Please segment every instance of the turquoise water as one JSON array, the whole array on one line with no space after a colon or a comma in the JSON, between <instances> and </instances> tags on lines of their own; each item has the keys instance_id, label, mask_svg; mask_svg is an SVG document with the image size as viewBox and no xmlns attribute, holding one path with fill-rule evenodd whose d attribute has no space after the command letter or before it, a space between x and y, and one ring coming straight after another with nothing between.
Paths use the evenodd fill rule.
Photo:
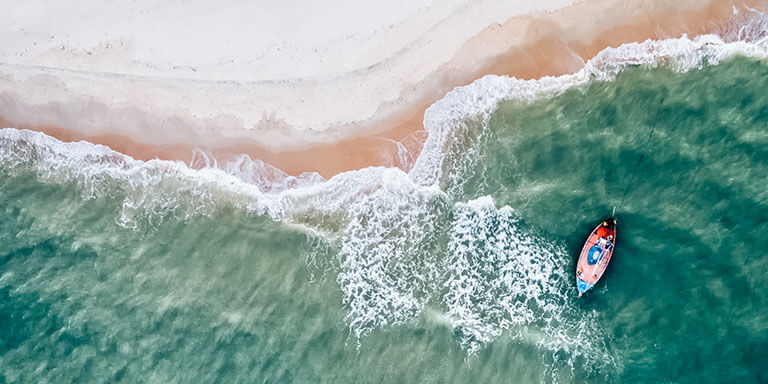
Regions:
<instances>
[{"instance_id":1,"label":"turquoise water","mask_svg":"<svg viewBox=\"0 0 768 384\"><path fill-rule=\"evenodd\" d=\"M39 135L5 132L0 141L0 336L0 382L395 382L654 382L756 382L768 380L768 242L763 235L768 229L768 63L753 59L737 58L680 74L667 66L628 68L611 81L595 81L543 99L502 102L486 125L472 121L450 145L438 188L418 187L400 170L378 168L344 174L327 182L278 193L264 193L222 173L185 170L179 164L135 162L85 144L65 145ZM616 205L619 221L616 253L605 277L588 296L577 300L573 274L576 255L585 236Z\"/></svg>"},{"instance_id":2,"label":"turquoise water","mask_svg":"<svg viewBox=\"0 0 768 384\"><path fill-rule=\"evenodd\" d=\"M683 74L664 69L624 71L613 83L591 83L587 88L570 90L553 101L541 101L528 105L505 104L493 117L494 137L487 148L487 159L475 173L477 181L468 183L468 194L488 193L496 197L498 203L514 206L522 217L567 242L571 254L576 253L596 214L609 214L613 205L619 205L618 254L596 292L577 304L585 310L594 310L622 364L621 381L751 382L768 380L768 255L768 239L763 235L768 229L768 96L768 69L766 63L740 58Z\"/></svg>"}]
</instances>

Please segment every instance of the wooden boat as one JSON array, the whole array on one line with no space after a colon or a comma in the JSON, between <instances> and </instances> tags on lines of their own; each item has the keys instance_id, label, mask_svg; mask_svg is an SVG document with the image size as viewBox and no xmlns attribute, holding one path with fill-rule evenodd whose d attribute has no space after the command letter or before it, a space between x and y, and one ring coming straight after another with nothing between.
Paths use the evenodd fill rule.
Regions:
<instances>
[{"instance_id":1,"label":"wooden boat","mask_svg":"<svg viewBox=\"0 0 768 384\"><path fill-rule=\"evenodd\" d=\"M611 259L614 249L616 233L616 222L613 217L604 221L595 228L591 233L582 249L577 265L576 272L576 280L579 297L585 292L593 288L603 275Z\"/></svg>"}]
</instances>

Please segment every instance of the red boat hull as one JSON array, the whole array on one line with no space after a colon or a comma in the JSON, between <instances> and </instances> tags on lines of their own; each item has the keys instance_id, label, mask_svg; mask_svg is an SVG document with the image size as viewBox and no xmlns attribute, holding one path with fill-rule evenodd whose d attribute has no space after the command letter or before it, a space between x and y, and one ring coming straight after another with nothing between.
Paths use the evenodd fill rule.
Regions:
<instances>
[{"instance_id":1,"label":"red boat hull","mask_svg":"<svg viewBox=\"0 0 768 384\"><path fill-rule=\"evenodd\" d=\"M616 237L615 219L611 218L599 224L591 233L584 245L581 251L576 270L576 278L577 288L580 296L585 292L591 289L598 282L605 272L613 254Z\"/></svg>"}]
</instances>

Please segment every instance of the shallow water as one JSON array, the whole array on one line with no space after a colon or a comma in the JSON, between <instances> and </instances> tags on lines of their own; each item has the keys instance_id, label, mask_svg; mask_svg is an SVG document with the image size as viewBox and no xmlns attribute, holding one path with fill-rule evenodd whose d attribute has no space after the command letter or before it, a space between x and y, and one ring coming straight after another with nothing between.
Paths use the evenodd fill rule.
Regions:
<instances>
[{"instance_id":1,"label":"shallow water","mask_svg":"<svg viewBox=\"0 0 768 384\"><path fill-rule=\"evenodd\" d=\"M0 139L0 366L0 380L7 382L514 382L753 382L768 379L768 328L766 243L768 154L768 63L755 59L737 58L680 74L668 65L626 68L613 81L595 81L543 99L502 102L486 122L469 120L444 147L447 154L437 186L421 186L400 170L377 168L343 174L330 180L272 193L219 170L194 170L167 162L137 162L89 144L63 144L42 135L5 131ZM585 297L577 300L573 272L577 253L585 236L616 205L619 218L617 250L605 278Z\"/></svg>"}]
</instances>

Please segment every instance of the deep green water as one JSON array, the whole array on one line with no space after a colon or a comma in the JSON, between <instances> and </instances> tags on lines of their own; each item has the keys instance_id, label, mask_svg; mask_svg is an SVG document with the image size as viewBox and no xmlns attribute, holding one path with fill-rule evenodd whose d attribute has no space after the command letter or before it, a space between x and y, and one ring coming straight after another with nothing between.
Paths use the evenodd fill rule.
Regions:
<instances>
[{"instance_id":1,"label":"deep green water","mask_svg":"<svg viewBox=\"0 0 768 384\"><path fill-rule=\"evenodd\" d=\"M187 186L194 181L153 171L131 172L103 172L89 177L61 176L39 152L7 148L20 143L1 143L21 161L5 159L0 166L0 382L108 382L427 383L632 382L741 383L768 381L768 162L768 63L738 58L681 74L667 68L629 68L611 82L593 82L551 98L502 104L482 131L472 131L451 151L455 168L446 165L441 192L416 192L397 171L368 170L330 181L327 187L288 197L294 209L278 222L237 202L254 200L206 183L199 189ZM605 277L588 296L577 300L573 277L575 258L585 236L616 204L619 221L616 253ZM152 188L137 185L138 177L155 179Z\"/></svg>"}]
</instances>

